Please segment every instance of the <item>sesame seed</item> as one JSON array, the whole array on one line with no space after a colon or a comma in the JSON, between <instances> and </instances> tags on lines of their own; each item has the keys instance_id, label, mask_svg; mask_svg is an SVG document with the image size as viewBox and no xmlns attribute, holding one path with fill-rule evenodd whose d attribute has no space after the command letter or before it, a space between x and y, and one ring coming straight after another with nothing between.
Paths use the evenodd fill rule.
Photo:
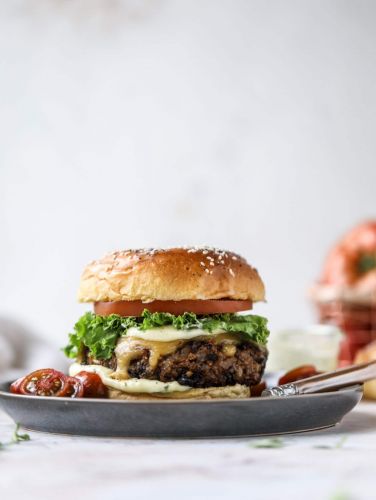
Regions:
<instances>
[{"instance_id":1,"label":"sesame seed","mask_svg":"<svg viewBox=\"0 0 376 500\"><path fill-rule=\"evenodd\" d=\"M200 264L200 265L204 267L207 265L205 263L201 261Z\"/></svg>"},{"instance_id":2,"label":"sesame seed","mask_svg":"<svg viewBox=\"0 0 376 500\"><path fill-rule=\"evenodd\" d=\"M229 272L231 275L231 276L235 277L235 273L234 272L230 267Z\"/></svg>"},{"instance_id":3,"label":"sesame seed","mask_svg":"<svg viewBox=\"0 0 376 500\"><path fill-rule=\"evenodd\" d=\"M209 273L209 269L206 268L205 271L207 273Z\"/></svg>"},{"instance_id":4,"label":"sesame seed","mask_svg":"<svg viewBox=\"0 0 376 500\"><path fill-rule=\"evenodd\" d=\"M213 261L210 261L209 264L210 266L214 266L215 265Z\"/></svg>"}]
</instances>

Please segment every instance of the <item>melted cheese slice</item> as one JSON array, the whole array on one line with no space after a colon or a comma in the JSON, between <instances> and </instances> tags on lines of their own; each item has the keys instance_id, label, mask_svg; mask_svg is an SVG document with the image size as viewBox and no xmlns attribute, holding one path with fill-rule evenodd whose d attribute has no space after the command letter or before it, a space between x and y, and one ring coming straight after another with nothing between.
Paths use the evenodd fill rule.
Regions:
<instances>
[{"instance_id":1,"label":"melted cheese slice","mask_svg":"<svg viewBox=\"0 0 376 500\"><path fill-rule=\"evenodd\" d=\"M199 328L187 330L178 330L171 326L166 326L164 327L160 327L147 330L141 330L135 327L130 327L127 331L126 337L135 337L139 339L150 340L148 341L168 342L178 340L187 340L201 336L212 337L225 332L221 329L214 330L210 332Z\"/></svg>"},{"instance_id":2,"label":"melted cheese slice","mask_svg":"<svg viewBox=\"0 0 376 500\"><path fill-rule=\"evenodd\" d=\"M162 393L183 392L191 390L191 387L182 385L177 382L169 382L167 383L156 380L138 379L134 378L125 380L117 380L112 377L115 372L108 368L98 365L82 365L74 362L69 369L69 376L76 376L81 371L86 371L96 373L99 375L104 385L123 392L130 393Z\"/></svg>"},{"instance_id":3,"label":"melted cheese slice","mask_svg":"<svg viewBox=\"0 0 376 500\"><path fill-rule=\"evenodd\" d=\"M149 352L148 363L151 370L156 368L161 357L167 356L172 354L188 340L184 339L159 341L142 339L126 335L120 338L115 349L115 353L117 362L116 378L121 379L129 379L128 369L132 361L142 358L146 350ZM214 342L223 343L223 348L228 350L228 344L232 345L239 342L237 334L231 334L218 332L214 337ZM207 335L195 337L204 339L208 337Z\"/></svg>"},{"instance_id":4,"label":"melted cheese slice","mask_svg":"<svg viewBox=\"0 0 376 500\"><path fill-rule=\"evenodd\" d=\"M159 342L161 341L155 341L145 340L127 336L119 339L115 351L117 362L117 367L116 372L118 378L128 378L128 370L129 366L132 361L142 357L145 350L149 351L149 357L148 362L151 369L154 370L157 366L160 357L172 354L184 343L184 341L178 340Z\"/></svg>"}]
</instances>

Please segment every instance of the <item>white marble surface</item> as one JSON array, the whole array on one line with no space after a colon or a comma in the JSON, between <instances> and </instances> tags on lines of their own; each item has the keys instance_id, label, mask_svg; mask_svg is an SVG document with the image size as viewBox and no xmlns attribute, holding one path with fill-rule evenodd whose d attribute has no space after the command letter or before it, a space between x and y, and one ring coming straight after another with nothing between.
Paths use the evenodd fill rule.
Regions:
<instances>
[{"instance_id":1,"label":"white marble surface","mask_svg":"<svg viewBox=\"0 0 376 500\"><path fill-rule=\"evenodd\" d=\"M1 498L22 499L30 498L63 500L80 498L101 499L177 498L181 499L202 498L260 499L275 500L288 499L367 500L375 499L376 414L376 403L362 403L335 428L324 431L283 437L284 447L277 449L262 449L251 446L261 439L255 438L209 440L184 440L116 439L61 436L30 432L31 440L0 450L0 486ZM13 431L14 423L0 411L0 441L6 441ZM346 436L341 448L335 448Z\"/></svg>"}]
</instances>

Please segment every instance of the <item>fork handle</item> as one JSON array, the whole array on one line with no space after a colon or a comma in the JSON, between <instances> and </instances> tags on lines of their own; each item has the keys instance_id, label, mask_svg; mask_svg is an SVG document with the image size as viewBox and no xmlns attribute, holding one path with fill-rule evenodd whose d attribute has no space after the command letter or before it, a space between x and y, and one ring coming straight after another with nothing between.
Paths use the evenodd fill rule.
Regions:
<instances>
[{"instance_id":1,"label":"fork handle","mask_svg":"<svg viewBox=\"0 0 376 500\"><path fill-rule=\"evenodd\" d=\"M339 389L362 383L372 379L376 379L376 361L357 365L353 365L330 372L317 375L288 384L277 386L263 391L262 396L283 396L316 393Z\"/></svg>"}]
</instances>

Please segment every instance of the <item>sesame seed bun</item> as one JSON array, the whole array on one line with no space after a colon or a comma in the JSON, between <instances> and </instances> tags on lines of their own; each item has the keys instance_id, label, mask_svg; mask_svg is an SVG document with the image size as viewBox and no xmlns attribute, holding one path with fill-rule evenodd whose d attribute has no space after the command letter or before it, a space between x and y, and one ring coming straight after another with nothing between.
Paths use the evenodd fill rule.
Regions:
<instances>
[{"instance_id":1,"label":"sesame seed bun","mask_svg":"<svg viewBox=\"0 0 376 500\"><path fill-rule=\"evenodd\" d=\"M78 295L79 302L136 301L151 302L155 300L169 301L225 299L259 301L265 300L265 292L264 285L257 271L247 263L245 259L235 253L208 247L188 247L186 248L154 249L125 250L111 253L102 258L87 265L81 277Z\"/></svg>"}]
</instances>

